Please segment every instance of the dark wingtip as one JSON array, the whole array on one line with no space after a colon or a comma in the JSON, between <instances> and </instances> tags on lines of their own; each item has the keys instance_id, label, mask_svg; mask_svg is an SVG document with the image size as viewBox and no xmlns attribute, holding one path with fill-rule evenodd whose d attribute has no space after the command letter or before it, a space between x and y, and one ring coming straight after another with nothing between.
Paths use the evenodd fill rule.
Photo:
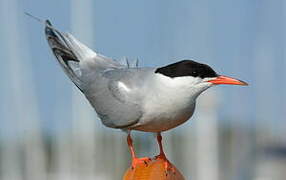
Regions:
<instances>
[{"instance_id":1,"label":"dark wingtip","mask_svg":"<svg viewBox=\"0 0 286 180\"><path fill-rule=\"evenodd\" d=\"M49 20L45 20L45 32L46 36L48 36L57 37L56 32L55 34L54 29L50 21Z\"/></svg>"},{"instance_id":2,"label":"dark wingtip","mask_svg":"<svg viewBox=\"0 0 286 180\"><path fill-rule=\"evenodd\" d=\"M52 26L51 22L49 21L51 20L45 20L46 25L51 26Z\"/></svg>"}]
</instances>

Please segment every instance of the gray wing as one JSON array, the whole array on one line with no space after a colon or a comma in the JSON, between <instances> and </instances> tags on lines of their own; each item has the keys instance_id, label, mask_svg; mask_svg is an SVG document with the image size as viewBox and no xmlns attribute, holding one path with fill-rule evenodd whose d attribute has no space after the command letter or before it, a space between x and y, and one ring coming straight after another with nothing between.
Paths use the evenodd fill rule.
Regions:
<instances>
[{"instance_id":1,"label":"gray wing","mask_svg":"<svg viewBox=\"0 0 286 180\"><path fill-rule=\"evenodd\" d=\"M86 94L87 98L95 109L102 121L104 125L114 128L127 128L135 124L139 121L143 114L142 109L142 101L144 97L144 93L142 93L143 88L144 90L145 83L152 71L151 69L144 68L132 68L128 69L109 70L102 74L102 76L97 79Z\"/></svg>"},{"instance_id":2,"label":"gray wing","mask_svg":"<svg viewBox=\"0 0 286 180\"><path fill-rule=\"evenodd\" d=\"M129 68L111 59L97 53L93 51L73 37L71 34L61 32L54 28L49 21L46 21L45 34L50 47L64 71L73 82L85 95L98 114L104 124L109 127L118 128L124 128L137 123L142 116L141 105L142 97L137 94L140 89L144 84L144 80L148 74L149 70L138 68ZM131 91L126 90L127 86Z\"/></svg>"}]
</instances>

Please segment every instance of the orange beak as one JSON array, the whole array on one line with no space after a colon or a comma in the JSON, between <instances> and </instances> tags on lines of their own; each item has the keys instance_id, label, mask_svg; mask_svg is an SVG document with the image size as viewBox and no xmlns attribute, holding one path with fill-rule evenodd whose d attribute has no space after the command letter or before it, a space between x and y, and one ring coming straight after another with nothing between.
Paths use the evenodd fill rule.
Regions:
<instances>
[{"instance_id":1,"label":"orange beak","mask_svg":"<svg viewBox=\"0 0 286 180\"><path fill-rule=\"evenodd\" d=\"M237 85L247 86L248 84L245 82L240 80L225 76L219 75L221 76L219 76L215 79L207 81L210 82L216 85L222 84Z\"/></svg>"}]
</instances>

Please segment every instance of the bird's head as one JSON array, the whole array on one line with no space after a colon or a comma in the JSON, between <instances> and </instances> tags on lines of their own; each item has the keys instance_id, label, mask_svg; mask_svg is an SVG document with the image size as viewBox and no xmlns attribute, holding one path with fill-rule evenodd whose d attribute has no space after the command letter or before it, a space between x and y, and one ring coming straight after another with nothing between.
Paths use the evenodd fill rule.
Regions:
<instances>
[{"instance_id":1,"label":"bird's head","mask_svg":"<svg viewBox=\"0 0 286 180\"><path fill-rule=\"evenodd\" d=\"M189 85L186 87L190 87L193 93L198 95L205 90L212 86L217 85L225 84L230 85L240 85L244 86L248 85L246 82L233 78L217 74L210 66L196 62L192 60L184 60L179 62L172 64L156 69L155 73L159 73L172 79L170 82L176 82L174 83L180 86L181 85Z\"/></svg>"}]
</instances>

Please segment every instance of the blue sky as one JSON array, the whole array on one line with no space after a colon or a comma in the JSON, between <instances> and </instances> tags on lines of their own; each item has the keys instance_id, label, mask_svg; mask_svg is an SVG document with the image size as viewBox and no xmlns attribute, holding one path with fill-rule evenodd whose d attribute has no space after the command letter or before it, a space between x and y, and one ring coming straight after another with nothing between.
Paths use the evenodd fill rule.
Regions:
<instances>
[{"instance_id":1,"label":"blue sky","mask_svg":"<svg viewBox=\"0 0 286 180\"><path fill-rule=\"evenodd\" d=\"M92 39L87 39L81 34L74 32L75 36L102 54L118 59L124 56L131 58L139 58L141 66L159 66L184 59L192 59L209 64L219 73L239 78L250 83L250 87L217 87L211 90L217 92L219 103L218 113L221 121L245 124L251 126L257 122L263 126L269 127L274 132L282 134L285 129L285 111L286 107L285 82L285 3L281 0L269 1L265 0L257 1L242 0L238 1L189 0L173 1L158 0L132 1L100 0L92 2L93 11L82 14L82 29L92 25L94 31ZM70 1L38 1L34 0L16 1L0 0L0 23L1 21L0 36L0 56L2 61L1 72L1 89L0 115L3 133L13 134L12 130L23 117L30 119L30 115L39 120L39 125L47 132L62 130L70 127L71 109L72 84L64 74L57 64L48 47L43 32L43 26L32 19L24 15L25 11L44 19L50 19L57 28L63 31L72 31L71 24L72 11ZM92 24L87 26L84 20L87 17L92 17Z\"/></svg>"}]
</instances>

